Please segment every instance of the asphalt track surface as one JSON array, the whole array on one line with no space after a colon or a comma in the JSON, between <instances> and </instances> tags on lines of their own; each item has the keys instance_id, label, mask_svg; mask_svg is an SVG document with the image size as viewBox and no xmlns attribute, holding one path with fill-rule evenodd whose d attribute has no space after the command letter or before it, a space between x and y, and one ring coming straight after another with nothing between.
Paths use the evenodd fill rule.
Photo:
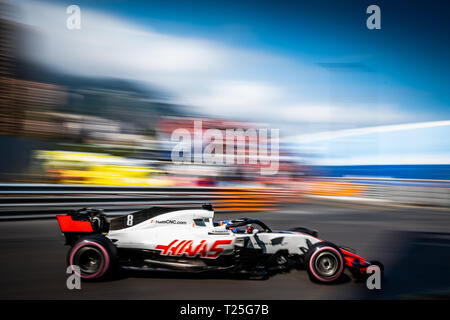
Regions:
<instances>
[{"instance_id":1,"label":"asphalt track surface","mask_svg":"<svg viewBox=\"0 0 450 320\"><path fill-rule=\"evenodd\" d=\"M267 280L236 279L229 276L207 276L142 272L138 273L129 273L115 280L105 282L83 283L81 290L68 290L66 286L67 278L65 260L67 249L55 219L0 222L0 299L239 299L397 299L450 298L450 211L442 209L391 207L320 201L285 206L277 211L257 213L229 214L216 214L216 219L241 216L260 218L274 229L288 229L299 225L319 230L320 238L354 248L361 256L382 261L385 266L385 274L381 290L368 290L365 284L356 282L349 276L344 276L339 283L328 285L311 283L306 272L293 270L289 273L275 275Z\"/></svg>"}]
</instances>

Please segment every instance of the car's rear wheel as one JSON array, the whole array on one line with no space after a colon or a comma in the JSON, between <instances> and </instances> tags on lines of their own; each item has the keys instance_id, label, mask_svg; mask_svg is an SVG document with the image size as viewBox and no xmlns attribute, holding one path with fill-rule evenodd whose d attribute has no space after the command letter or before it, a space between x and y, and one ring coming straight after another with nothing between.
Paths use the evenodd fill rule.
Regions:
<instances>
[{"instance_id":1,"label":"car's rear wheel","mask_svg":"<svg viewBox=\"0 0 450 320\"><path fill-rule=\"evenodd\" d=\"M103 278L111 274L115 266L117 254L115 246L105 237L101 235L90 235L77 241L69 251L68 256L68 263L74 273L80 276L84 280L95 280Z\"/></svg>"},{"instance_id":2,"label":"car's rear wheel","mask_svg":"<svg viewBox=\"0 0 450 320\"><path fill-rule=\"evenodd\" d=\"M342 274L344 270L344 260L343 255L339 248L333 244L328 242L319 242L312 246L307 253L305 261L307 270L312 280L320 282L329 283L338 279Z\"/></svg>"}]
</instances>

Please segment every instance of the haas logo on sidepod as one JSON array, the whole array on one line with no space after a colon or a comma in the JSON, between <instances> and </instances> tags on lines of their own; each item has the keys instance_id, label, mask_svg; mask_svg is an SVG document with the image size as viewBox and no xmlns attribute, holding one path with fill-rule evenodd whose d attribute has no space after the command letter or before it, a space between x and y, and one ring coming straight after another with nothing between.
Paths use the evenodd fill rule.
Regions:
<instances>
[{"instance_id":1,"label":"haas logo on sidepod","mask_svg":"<svg viewBox=\"0 0 450 320\"><path fill-rule=\"evenodd\" d=\"M218 246L231 244L232 240L216 240L208 249L208 245L206 240L202 240L198 245L194 246L193 240L174 240L168 245L157 245L155 249L161 250L161 255L180 256L184 254L189 257L194 257L198 255L204 258L209 258L213 259L217 258L224 249Z\"/></svg>"}]
</instances>

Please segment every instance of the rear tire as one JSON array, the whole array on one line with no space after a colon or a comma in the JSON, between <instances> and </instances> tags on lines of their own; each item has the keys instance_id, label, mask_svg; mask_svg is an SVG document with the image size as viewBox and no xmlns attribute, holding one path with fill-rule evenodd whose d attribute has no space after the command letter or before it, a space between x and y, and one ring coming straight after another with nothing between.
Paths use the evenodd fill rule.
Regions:
<instances>
[{"instance_id":1,"label":"rear tire","mask_svg":"<svg viewBox=\"0 0 450 320\"><path fill-rule=\"evenodd\" d=\"M305 260L306 268L311 279L311 280L324 283L330 283L335 281L340 278L344 270L344 258L342 253L338 247L332 243L328 242L320 242L313 245L306 254Z\"/></svg>"},{"instance_id":2,"label":"rear tire","mask_svg":"<svg viewBox=\"0 0 450 320\"><path fill-rule=\"evenodd\" d=\"M73 272L81 277L82 280L96 280L103 279L111 275L115 268L117 263L117 248L103 235L96 234L84 237L78 240L68 252L67 261ZM79 266L77 268L73 266Z\"/></svg>"}]
</instances>

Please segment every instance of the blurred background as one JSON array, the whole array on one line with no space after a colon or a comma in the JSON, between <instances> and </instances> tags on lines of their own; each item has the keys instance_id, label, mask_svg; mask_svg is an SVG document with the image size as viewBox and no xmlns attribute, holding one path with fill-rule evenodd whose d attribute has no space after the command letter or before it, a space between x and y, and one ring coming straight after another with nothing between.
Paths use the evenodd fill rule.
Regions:
<instances>
[{"instance_id":1,"label":"blurred background","mask_svg":"<svg viewBox=\"0 0 450 320\"><path fill-rule=\"evenodd\" d=\"M369 31L366 25L365 1L348 7L349 2L322 1L323 7L307 2L274 4L266 1L219 4L201 0L189 5L180 1L123 2L119 1L78 1L79 29L68 26L75 11L65 11L72 3L61 1L9 1L1 0L1 71L0 178L2 182L132 186L190 186L279 188L302 194L380 198L391 201L412 201L435 205L449 205L448 181L450 177L450 127L448 77L448 20L441 2L420 6L409 5L405 2L383 3L382 29ZM254 165L174 165L171 160L171 133L178 128L192 128L195 119L205 121L204 128L278 128L281 136L279 173L265 178ZM417 23L419 17L427 23Z\"/></svg>"},{"instance_id":2,"label":"blurred background","mask_svg":"<svg viewBox=\"0 0 450 320\"><path fill-rule=\"evenodd\" d=\"M337 207L355 204L380 208L395 207L447 211L450 204L450 170L449 9L446 1L375 1L381 9L381 30L368 30L366 8L374 1L176 1L50 1L0 0L0 166L1 218L46 217L73 207L96 206L105 208L107 214L121 214L131 209L151 205L183 205L209 201L222 213L279 211L285 208L294 212L313 202ZM173 164L171 155L174 145L170 134L179 127L192 131L194 120L203 120L203 129L280 129L279 168L277 175L260 175L261 164ZM79 7L79 29L67 27L75 12L66 10L71 4ZM443 228L450 227L446 219L436 224Z\"/></svg>"}]
</instances>

